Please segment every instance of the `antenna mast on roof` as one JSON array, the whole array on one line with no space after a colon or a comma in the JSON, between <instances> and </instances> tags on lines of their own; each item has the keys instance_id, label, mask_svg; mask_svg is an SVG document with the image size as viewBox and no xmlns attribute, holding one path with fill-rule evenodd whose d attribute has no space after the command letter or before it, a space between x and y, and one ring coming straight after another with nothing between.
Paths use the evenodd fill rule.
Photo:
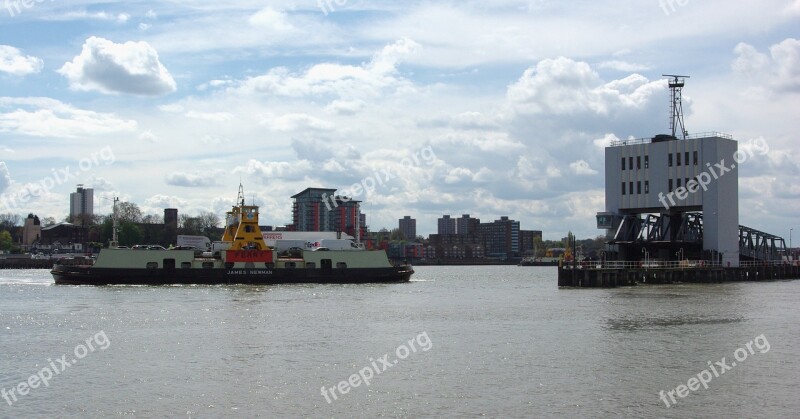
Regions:
<instances>
[{"instance_id":1,"label":"antenna mast on roof","mask_svg":"<svg viewBox=\"0 0 800 419\"><path fill-rule=\"evenodd\" d=\"M240 180L240 182L239 189L237 199L237 205L241 205L244 206L245 204L245 199L243 190L243 186L241 182Z\"/></svg>"},{"instance_id":2,"label":"antenna mast on roof","mask_svg":"<svg viewBox=\"0 0 800 419\"><path fill-rule=\"evenodd\" d=\"M686 139L687 133L685 128L683 111L682 106L682 89L685 85L685 79L691 77L689 76L663 74L662 76L671 78L668 85L671 91L670 104L670 125L672 137Z\"/></svg>"}]
</instances>

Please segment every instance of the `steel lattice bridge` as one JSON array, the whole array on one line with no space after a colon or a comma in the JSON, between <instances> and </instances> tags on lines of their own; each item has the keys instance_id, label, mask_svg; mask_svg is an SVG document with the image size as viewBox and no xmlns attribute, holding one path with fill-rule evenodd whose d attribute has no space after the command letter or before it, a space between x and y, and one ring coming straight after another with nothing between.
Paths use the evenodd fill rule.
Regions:
<instances>
[{"instance_id":1,"label":"steel lattice bridge","mask_svg":"<svg viewBox=\"0 0 800 419\"><path fill-rule=\"evenodd\" d=\"M637 215L630 215L624 216L612 240L607 243L621 246L636 247L646 247L651 249L666 248L675 250L682 249L687 253L692 252L697 253L702 252L703 244L703 214L699 212L688 212L674 215L648 214L644 217ZM788 254L784 238L744 226L739 225L739 245L740 259L744 261L776 261Z\"/></svg>"}]
</instances>

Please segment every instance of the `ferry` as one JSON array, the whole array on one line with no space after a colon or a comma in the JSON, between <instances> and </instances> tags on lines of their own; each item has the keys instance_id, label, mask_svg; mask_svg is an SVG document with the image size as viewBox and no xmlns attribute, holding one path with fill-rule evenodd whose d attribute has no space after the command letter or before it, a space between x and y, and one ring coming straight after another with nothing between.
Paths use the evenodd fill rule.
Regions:
<instances>
[{"instance_id":1,"label":"ferry","mask_svg":"<svg viewBox=\"0 0 800 419\"><path fill-rule=\"evenodd\" d=\"M304 283L344 284L348 283L393 283L408 282L414 271L409 264L392 265L385 251L370 251L354 243L343 246L335 246L282 250L267 245L260 229L258 206L246 205L241 185L236 204L226 215L226 226L221 240L213 243L211 251L188 249L165 249L153 246L131 249L114 246L101 250L96 259L84 257L64 258L56 262L51 271L55 284L78 285L154 285L193 284L206 285L233 284L251 284L258 285Z\"/></svg>"}]
</instances>

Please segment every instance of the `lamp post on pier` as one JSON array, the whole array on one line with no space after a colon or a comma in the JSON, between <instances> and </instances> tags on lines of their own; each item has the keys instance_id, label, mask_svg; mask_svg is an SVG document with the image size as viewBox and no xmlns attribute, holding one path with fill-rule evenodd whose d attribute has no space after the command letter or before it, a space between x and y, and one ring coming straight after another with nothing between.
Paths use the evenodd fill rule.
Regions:
<instances>
[{"instance_id":1,"label":"lamp post on pier","mask_svg":"<svg viewBox=\"0 0 800 419\"><path fill-rule=\"evenodd\" d=\"M119 202L119 198L115 196L113 199L105 197L102 198L113 202L112 223L112 238L109 244L109 248L115 248L119 246L118 237L118 230L119 232L117 213L117 203Z\"/></svg>"},{"instance_id":2,"label":"lamp post on pier","mask_svg":"<svg viewBox=\"0 0 800 419\"><path fill-rule=\"evenodd\" d=\"M604 250L600 252L601 260L601 268L605 268L605 263L606 251Z\"/></svg>"}]
</instances>

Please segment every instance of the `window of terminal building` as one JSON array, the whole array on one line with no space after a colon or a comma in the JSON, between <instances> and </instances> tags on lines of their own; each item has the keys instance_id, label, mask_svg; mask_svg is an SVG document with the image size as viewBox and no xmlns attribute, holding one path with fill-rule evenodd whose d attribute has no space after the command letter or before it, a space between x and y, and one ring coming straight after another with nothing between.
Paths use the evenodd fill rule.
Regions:
<instances>
[{"instance_id":1,"label":"window of terminal building","mask_svg":"<svg viewBox=\"0 0 800 419\"><path fill-rule=\"evenodd\" d=\"M626 195L626 184L627 183L623 182L621 184L621 193L623 196ZM624 162L624 159L623 160Z\"/></svg>"},{"instance_id":2,"label":"window of terminal building","mask_svg":"<svg viewBox=\"0 0 800 419\"><path fill-rule=\"evenodd\" d=\"M633 195L634 191L633 182L634 181L629 182L629 194Z\"/></svg>"},{"instance_id":3,"label":"window of terminal building","mask_svg":"<svg viewBox=\"0 0 800 419\"><path fill-rule=\"evenodd\" d=\"M673 191L673 181L674 180L670 179L668 181L668 191L671 192Z\"/></svg>"},{"instance_id":4,"label":"window of terminal building","mask_svg":"<svg viewBox=\"0 0 800 419\"><path fill-rule=\"evenodd\" d=\"M682 184L682 179L678 178L677 180L677 184L676 186L677 188L681 188Z\"/></svg>"},{"instance_id":5,"label":"window of terminal building","mask_svg":"<svg viewBox=\"0 0 800 419\"><path fill-rule=\"evenodd\" d=\"M637 170L640 170L641 168L641 156L637 156Z\"/></svg>"},{"instance_id":6,"label":"window of terminal building","mask_svg":"<svg viewBox=\"0 0 800 419\"><path fill-rule=\"evenodd\" d=\"M685 153L685 158L684 160L686 165L688 166L689 164L690 159L689 158L689 153L687 150Z\"/></svg>"},{"instance_id":7,"label":"window of terminal building","mask_svg":"<svg viewBox=\"0 0 800 419\"><path fill-rule=\"evenodd\" d=\"M629 164L630 170L633 170L634 165L633 164L633 157L631 157L633 156L629 157Z\"/></svg>"},{"instance_id":8,"label":"window of terminal building","mask_svg":"<svg viewBox=\"0 0 800 419\"><path fill-rule=\"evenodd\" d=\"M642 192L641 185L641 181L637 181L637 193L639 196Z\"/></svg>"},{"instance_id":9,"label":"window of terminal building","mask_svg":"<svg viewBox=\"0 0 800 419\"><path fill-rule=\"evenodd\" d=\"M669 153L668 156L668 166L671 167L673 166L673 157L672 153Z\"/></svg>"},{"instance_id":10,"label":"window of terminal building","mask_svg":"<svg viewBox=\"0 0 800 419\"><path fill-rule=\"evenodd\" d=\"M645 169L648 169L649 167L649 157L650 156L646 155L644 157L644 165Z\"/></svg>"},{"instance_id":11,"label":"window of terminal building","mask_svg":"<svg viewBox=\"0 0 800 419\"><path fill-rule=\"evenodd\" d=\"M623 157L621 159L621 169L622 171L626 170L626 159L627 158Z\"/></svg>"},{"instance_id":12,"label":"window of terminal building","mask_svg":"<svg viewBox=\"0 0 800 419\"><path fill-rule=\"evenodd\" d=\"M676 164L677 166L681 166L681 154L682 153L678 152L676 154Z\"/></svg>"},{"instance_id":13,"label":"window of terminal building","mask_svg":"<svg viewBox=\"0 0 800 419\"><path fill-rule=\"evenodd\" d=\"M649 194L649 181L646 181L644 182L645 194Z\"/></svg>"},{"instance_id":14,"label":"window of terminal building","mask_svg":"<svg viewBox=\"0 0 800 419\"><path fill-rule=\"evenodd\" d=\"M699 152L695 151L693 153L693 163L695 166L698 165L698 153Z\"/></svg>"}]
</instances>

